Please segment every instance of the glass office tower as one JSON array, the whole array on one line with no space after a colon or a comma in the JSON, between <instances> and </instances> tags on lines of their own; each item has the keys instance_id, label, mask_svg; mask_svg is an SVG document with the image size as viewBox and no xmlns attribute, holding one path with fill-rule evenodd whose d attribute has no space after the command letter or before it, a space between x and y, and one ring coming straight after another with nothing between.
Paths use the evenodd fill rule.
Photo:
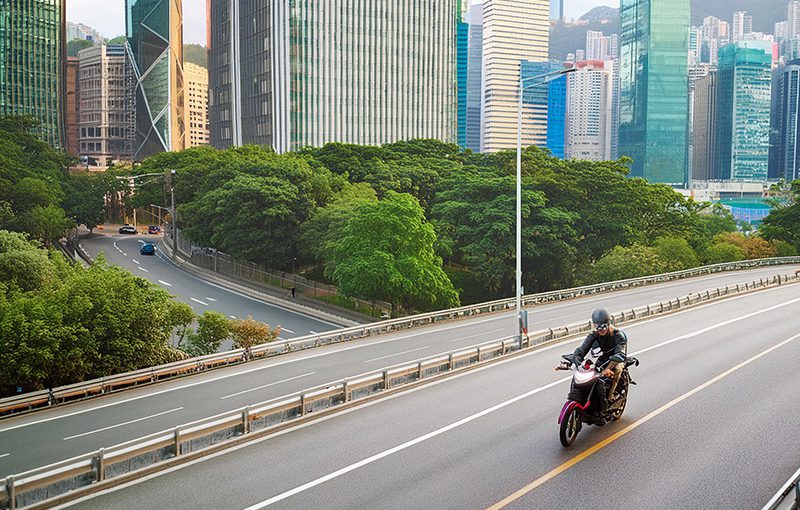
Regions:
<instances>
[{"instance_id":1,"label":"glass office tower","mask_svg":"<svg viewBox=\"0 0 800 510\"><path fill-rule=\"evenodd\" d=\"M469 44L469 24L463 21L457 21L457 77L458 125L457 142L462 147L467 147L467 89Z\"/></svg>"},{"instance_id":2,"label":"glass office tower","mask_svg":"<svg viewBox=\"0 0 800 510\"><path fill-rule=\"evenodd\" d=\"M690 22L689 0L621 0L620 75L620 103L619 154L633 158L630 175L682 188L688 184L687 169L687 135L689 106L688 101L688 37Z\"/></svg>"},{"instance_id":3,"label":"glass office tower","mask_svg":"<svg viewBox=\"0 0 800 510\"><path fill-rule=\"evenodd\" d=\"M57 149L63 147L65 134L64 119L66 45L65 40L65 0L16 0L12 1L0 1L0 115L22 115L34 117L40 122L39 137Z\"/></svg>"},{"instance_id":4,"label":"glass office tower","mask_svg":"<svg viewBox=\"0 0 800 510\"><path fill-rule=\"evenodd\" d=\"M129 55L136 79L136 133L133 151L133 160L139 161L154 154L165 151L178 151L184 149L186 136L183 74L182 5L181 0L126 0L126 31Z\"/></svg>"},{"instance_id":5,"label":"glass office tower","mask_svg":"<svg viewBox=\"0 0 800 510\"><path fill-rule=\"evenodd\" d=\"M732 179L766 181L768 171L771 88L772 74L772 45L768 41L743 41L724 46L719 51L717 102L717 142L716 158L717 164L716 179Z\"/></svg>"},{"instance_id":6,"label":"glass office tower","mask_svg":"<svg viewBox=\"0 0 800 510\"><path fill-rule=\"evenodd\" d=\"M549 81L541 82L549 77L543 76L552 73L563 70L564 66L559 61L522 61L519 66L524 86L523 97L523 108L531 112L535 119L546 126L546 130L536 142L537 146L547 148L554 157L563 158L565 149L565 125L567 90L567 75L559 76L555 78L550 77Z\"/></svg>"},{"instance_id":7,"label":"glass office tower","mask_svg":"<svg viewBox=\"0 0 800 510\"><path fill-rule=\"evenodd\" d=\"M279 153L332 142L379 144L413 138L433 138L452 143L457 143L457 22L460 3L455 0L411 0L400 2L393 0L211 0L210 115L212 145L220 148L248 143L260 143L272 146Z\"/></svg>"}]
</instances>

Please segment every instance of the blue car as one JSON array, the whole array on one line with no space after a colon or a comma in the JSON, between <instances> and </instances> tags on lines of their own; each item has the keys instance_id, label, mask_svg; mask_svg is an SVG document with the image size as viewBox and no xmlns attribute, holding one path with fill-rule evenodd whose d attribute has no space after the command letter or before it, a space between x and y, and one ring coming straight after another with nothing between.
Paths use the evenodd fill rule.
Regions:
<instances>
[{"instance_id":1,"label":"blue car","mask_svg":"<svg viewBox=\"0 0 800 510\"><path fill-rule=\"evenodd\" d=\"M156 249L154 244L150 243L143 243L140 249L140 254L143 255L155 255L155 253Z\"/></svg>"}]
</instances>

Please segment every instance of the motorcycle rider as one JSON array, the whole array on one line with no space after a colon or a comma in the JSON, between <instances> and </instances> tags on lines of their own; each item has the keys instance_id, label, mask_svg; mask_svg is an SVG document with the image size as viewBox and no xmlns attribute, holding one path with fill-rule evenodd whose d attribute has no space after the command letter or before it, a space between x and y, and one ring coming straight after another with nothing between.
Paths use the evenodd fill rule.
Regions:
<instances>
[{"instance_id":1,"label":"motorcycle rider","mask_svg":"<svg viewBox=\"0 0 800 510\"><path fill-rule=\"evenodd\" d=\"M573 356L578 364L582 363L585 356L594 348L602 349L602 354L596 362L596 366L604 366L601 376L597 381L596 387L596 394L601 406L601 417L605 415L608 408L609 400L613 395L622 372L627 351L627 335L621 330L614 328L611 316L607 309L601 308L593 311L592 318L594 329L574 352ZM613 355L621 355L622 363L609 360ZM607 382L610 383L607 393Z\"/></svg>"}]
</instances>

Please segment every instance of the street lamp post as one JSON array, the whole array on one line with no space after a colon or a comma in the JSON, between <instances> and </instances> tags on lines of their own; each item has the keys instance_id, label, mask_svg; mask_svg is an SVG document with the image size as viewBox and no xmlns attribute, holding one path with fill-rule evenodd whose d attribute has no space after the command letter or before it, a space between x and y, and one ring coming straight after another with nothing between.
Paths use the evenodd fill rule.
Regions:
<instances>
[{"instance_id":1,"label":"street lamp post","mask_svg":"<svg viewBox=\"0 0 800 510\"><path fill-rule=\"evenodd\" d=\"M516 336L521 350L523 344L522 333L523 311L521 304L522 290L521 246L522 240L522 227L521 185L522 179L521 165L522 133L522 117L523 93L526 89L542 85L560 77L565 74L575 71L575 68L562 69L523 79L521 65L518 95L517 149L516 170L516 250L515 255L516 263ZM538 80L533 83L525 84L526 81Z\"/></svg>"}]
</instances>

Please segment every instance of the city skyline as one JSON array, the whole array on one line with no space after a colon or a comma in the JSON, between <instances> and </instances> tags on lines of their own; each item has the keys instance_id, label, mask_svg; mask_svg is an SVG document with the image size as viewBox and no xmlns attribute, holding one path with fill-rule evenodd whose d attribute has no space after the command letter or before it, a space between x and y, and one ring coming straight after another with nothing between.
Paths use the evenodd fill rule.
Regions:
<instances>
[{"instance_id":1,"label":"city skyline","mask_svg":"<svg viewBox=\"0 0 800 510\"><path fill-rule=\"evenodd\" d=\"M113 0L104 2L103 9L97 9L98 0L70 0L67 4L66 18L68 22L82 23L95 29L105 37L110 39L119 36L125 35L125 0ZM189 44L195 44L206 45L206 5L205 0L183 0L184 26L184 43Z\"/></svg>"}]
</instances>

